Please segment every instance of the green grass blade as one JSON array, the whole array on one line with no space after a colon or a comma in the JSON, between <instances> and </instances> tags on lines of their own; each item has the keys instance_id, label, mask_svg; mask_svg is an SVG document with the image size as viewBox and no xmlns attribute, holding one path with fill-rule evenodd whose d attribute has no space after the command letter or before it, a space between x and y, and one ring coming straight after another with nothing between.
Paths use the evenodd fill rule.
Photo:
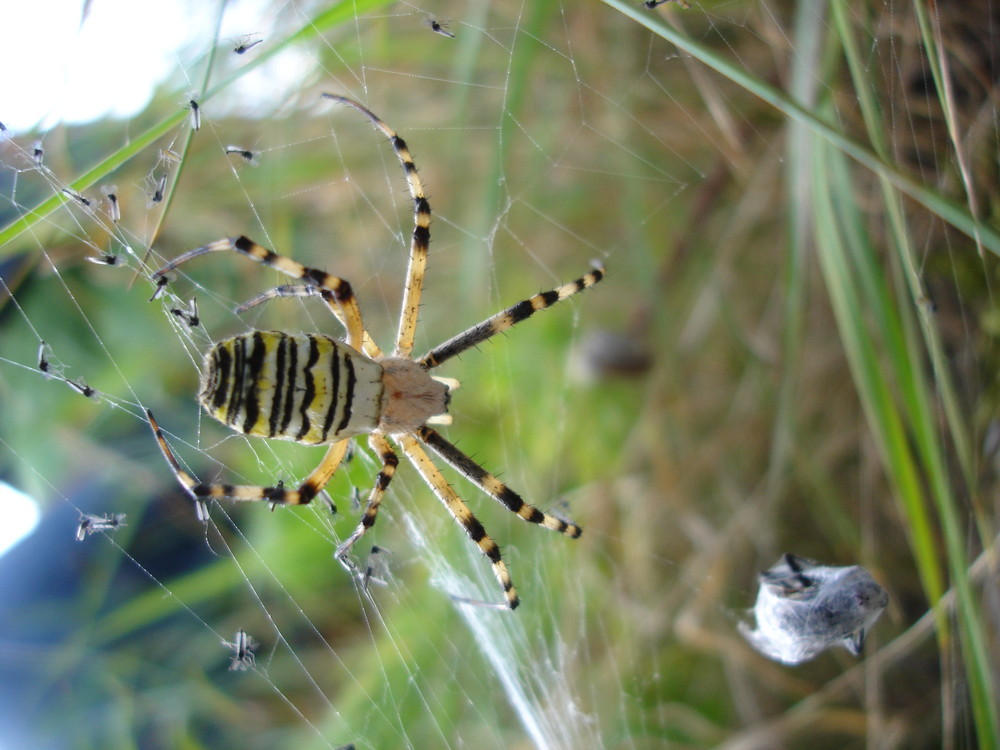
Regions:
<instances>
[{"instance_id":1,"label":"green grass blade","mask_svg":"<svg viewBox=\"0 0 1000 750\"><path fill-rule=\"evenodd\" d=\"M248 73L291 45L306 42L344 23L353 22L356 14L366 12L387 4L386 0L360 0L352 3L345 0L321 11L292 34L268 46L245 65L241 66L226 78L204 91L202 103L209 101ZM180 125L190 115L186 109L180 109L161 120L111 153L70 183L68 187L76 193L81 193L99 183L134 157L143 153L159 139ZM74 200L63 192L55 193L0 230L0 260L16 250L10 243L22 234L37 226L65 204ZM205 79L206 85L210 75L213 55L209 56Z\"/></svg>"},{"instance_id":2,"label":"green grass blade","mask_svg":"<svg viewBox=\"0 0 1000 750\"><path fill-rule=\"evenodd\" d=\"M961 508L950 483L947 462L937 428L932 392L923 375L923 351L912 345L894 351L894 368L901 385L902 397L942 527L950 577L957 596L960 630L964 639L963 651L977 733L982 747L997 747L1000 743L996 696L990 673L984 622L973 592L962 529ZM912 244L906 231L903 208L898 194L885 178L881 178L882 194L897 260L902 269L912 303L918 314L924 342L934 368L934 387L943 404L951 441L962 468L962 475L970 495L976 491L969 427L958 406L958 399L934 319L927 312L925 298ZM863 69L844 3L833 3L832 10L862 109L868 135L876 153L883 157L889 151L878 106ZM979 520L981 543L988 546L991 535L985 523ZM931 45L926 24L922 24L925 42ZM954 134L953 118L948 117L950 132ZM935 78L941 91L939 70ZM947 100L941 104L948 111Z\"/></svg>"},{"instance_id":3,"label":"green grass blade","mask_svg":"<svg viewBox=\"0 0 1000 750\"><path fill-rule=\"evenodd\" d=\"M887 180L881 178L881 190L894 247L904 274L912 301L918 312L918 318L934 371L935 378L950 429L949 436L954 446L967 484L974 487L974 470L969 426L959 407L959 402L938 331L929 312L928 295L924 287L913 245L907 233L905 217L900 197ZM851 25L846 3L838 2L831 5L832 15L855 88L865 124L867 135L875 153L886 159L889 153L886 128ZM987 544L991 535L981 522L981 542Z\"/></svg>"},{"instance_id":4,"label":"green grass blade","mask_svg":"<svg viewBox=\"0 0 1000 750\"><path fill-rule=\"evenodd\" d=\"M971 585L957 499L949 482L949 472L934 418L933 393L921 375L922 355L899 312L893 294L864 235L862 219L853 203L848 165L830 149L815 148L816 241L825 278L860 397L892 483L902 503L910 529L915 558L928 599L933 606L945 594L934 525L925 506L925 485L936 510L945 548L946 565L957 596L962 651L980 747L997 747L997 716L982 616ZM937 617L938 642L942 652L951 648L951 630L943 610Z\"/></svg>"},{"instance_id":5,"label":"green grass blade","mask_svg":"<svg viewBox=\"0 0 1000 750\"><path fill-rule=\"evenodd\" d=\"M1000 255L1000 233L971 216L963 207L924 186L880 158L875 153L814 114L780 90L757 78L704 45L680 33L666 22L661 15L647 12L643 6L621 0L604 0L610 5L774 107L790 119L803 125L853 159L889 182L898 189L993 253Z\"/></svg>"},{"instance_id":6,"label":"green grass blade","mask_svg":"<svg viewBox=\"0 0 1000 750\"><path fill-rule=\"evenodd\" d=\"M943 594L945 589L932 528L923 500L920 480L901 416L894 402L888 383L879 371L880 355L875 342L868 333L867 307L849 259L848 238L842 231L844 221L855 217L846 217L836 204L837 196L827 189L830 180L829 151L814 145L813 184L815 219L815 237L820 265L861 402L890 478L910 522L911 542L922 582L929 599L936 602ZM947 618L942 614L938 624L947 633Z\"/></svg>"}]
</instances>

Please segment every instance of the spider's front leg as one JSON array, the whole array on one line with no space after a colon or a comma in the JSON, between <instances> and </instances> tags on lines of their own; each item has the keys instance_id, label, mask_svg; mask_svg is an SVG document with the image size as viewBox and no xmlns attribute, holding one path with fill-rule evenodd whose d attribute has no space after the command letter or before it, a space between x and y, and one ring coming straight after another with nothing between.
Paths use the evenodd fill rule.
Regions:
<instances>
[{"instance_id":1,"label":"spider's front leg","mask_svg":"<svg viewBox=\"0 0 1000 750\"><path fill-rule=\"evenodd\" d=\"M469 537L490 561L495 575L504 593L505 604L496 606L514 610L519 604L519 598L505 563L502 559L499 547L487 533L481 523L448 483L412 435L403 435L399 437L401 448L423 479L453 517L465 530ZM472 603L471 600L453 597L457 600ZM474 602L478 604L487 604L482 602Z\"/></svg>"},{"instance_id":2,"label":"spider's front leg","mask_svg":"<svg viewBox=\"0 0 1000 750\"><path fill-rule=\"evenodd\" d=\"M419 438L439 456L488 495L527 522L536 524L577 539L583 531L580 527L543 511L524 501L522 497L495 476L486 470L431 428L424 426L417 433Z\"/></svg>"}]
</instances>

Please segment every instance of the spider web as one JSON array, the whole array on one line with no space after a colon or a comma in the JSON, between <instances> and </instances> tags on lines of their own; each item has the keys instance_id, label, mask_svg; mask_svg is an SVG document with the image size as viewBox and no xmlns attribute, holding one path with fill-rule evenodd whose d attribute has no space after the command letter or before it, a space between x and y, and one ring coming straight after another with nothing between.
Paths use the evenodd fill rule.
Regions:
<instances>
[{"instance_id":1,"label":"spider web","mask_svg":"<svg viewBox=\"0 0 1000 750\"><path fill-rule=\"evenodd\" d=\"M355 3L327 7L295 2L269 8L224 7L177 52L178 68L143 112L130 120L0 135L0 210L9 229L0 255L2 476L48 506L42 528L8 558L4 692L10 746L275 747L760 747L814 743L881 746L880 729L893 725L903 745L923 728L913 715L940 714L937 733L950 739L982 730L966 703L961 648L938 650L912 531L877 438L822 262L785 249L801 242L785 165L793 138L760 100L643 24L642 13L675 23L679 33L766 81L836 80L818 66L816 37L837 19L771 7L706 2L690 8L552 3ZM297 444L242 438L203 416L194 400L201 359L210 342L254 328L341 334L340 326L315 299L280 299L238 315L233 308L288 279L239 257L216 254L184 265L158 296L149 274L169 259L214 239L245 234L267 247L350 280L374 339L389 350L399 311L412 216L400 165L386 141L355 111L320 100L321 91L357 98L406 139L429 193L435 221L415 352L421 352L513 302L581 275L596 258L610 269L605 282L450 363L439 374L460 379L444 434L530 501L585 527L576 542L522 523L451 472L444 472L501 547L523 602L516 614L458 600L502 601L488 564L402 458L374 529L354 549L363 576L353 578L331 555L353 529L380 466L361 440L328 488L329 501L291 510L216 502L203 525L156 449L143 412L152 408L186 469L204 481L296 485L323 453ZM785 550L837 564L865 563L893 595L889 613L871 637L865 662L837 653L795 672L761 661L737 632L757 588L755 574ZM916 268L947 346L966 352L952 368L972 436L981 498L993 487L995 405L990 381L993 256L919 207L908 214L914 236L929 236L948 251L919 247ZM970 210L987 205L996 180L948 144L946 118L926 123L928 69L909 10L851 14L876 86L884 84L892 150L903 170L916 173ZM967 510L965 551L975 586L995 532L994 507ZM952 108L967 143L995 145L996 111ZM73 540L82 515L108 518L125 512L128 525ZM231 663L239 629L257 642L253 662ZM866 198L877 192L870 173L849 179ZM847 106L837 112L845 132L862 130ZM901 282L888 293L903 310L912 306ZM867 217L858 222L884 243L886 227ZM112 164L91 180L90 166L110 153ZM984 618L996 617L995 595L983 597ZM887 276L904 273L880 250ZM937 18L946 31L961 19Z\"/></svg>"}]
</instances>

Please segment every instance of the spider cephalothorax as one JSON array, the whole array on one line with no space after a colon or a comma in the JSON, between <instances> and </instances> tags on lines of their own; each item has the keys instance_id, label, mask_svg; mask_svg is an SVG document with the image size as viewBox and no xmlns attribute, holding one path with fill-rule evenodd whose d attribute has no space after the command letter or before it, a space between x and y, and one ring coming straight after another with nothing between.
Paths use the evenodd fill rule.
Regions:
<instances>
[{"instance_id":1,"label":"spider cephalothorax","mask_svg":"<svg viewBox=\"0 0 1000 750\"><path fill-rule=\"evenodd\" d=\"M346 342L317 333L295 334L277 331L251 331L215 344L206 356L198 399L209 414L240 433L329 447L322 461L298 488L199 483L180 466L151 413L146 412L160 447L180 483L195 500L200 518L207 518L206 500L223 498L291 505L307 504L325 487L345 455L350 438L365 434L382 463L359 526L337 549L337 558L354 570L348 554L353 544L375 523L381 500L399 462L390 440L397 445L438 498L488 558L505 593L505 606L513 610L520 602L497 545L425 453L422 443L485 492L523 519L577 538L581 528L537 509L428 426L447 411L449 382L429 375L430 370L536 313L601 281L605 270L599 265L579 279L517 303L439 345L417 360L411 357L429 242L430 207L405 142L367 108L342 96L323 96L358 109L389 138L404 170L415 209L406 283L394 352L387 358L366 331L358 303L347 281L281 256L243 236L218 240L181 255L152 275L160 290L168 272L195 257L211 252L234 251L300 280L303 284L278 287L244 304L245 308L283 296L319 296L347 330Z\"/></svg>"}]
</instances>

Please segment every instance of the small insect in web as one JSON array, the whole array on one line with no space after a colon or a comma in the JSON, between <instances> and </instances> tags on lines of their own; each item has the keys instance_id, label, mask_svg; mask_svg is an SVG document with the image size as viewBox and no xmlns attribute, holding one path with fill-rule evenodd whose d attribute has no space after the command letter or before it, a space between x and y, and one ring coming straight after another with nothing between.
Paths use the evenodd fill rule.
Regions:
<instances>
[{"instance_id":1,"label":"small insect in web","mask_svg":"<svg viewBox=\"0 0 1000 750\"><path fill-rule=\"evenodd\" d=\"M259 162L257 158L257 154L253 151L236 145L228 145L225 151L227 155L235 155L240 157L243 162L252 166L259 166Z\"/></svg>"},{"instance_id":2,"label":"small insect in web","mask_svg":"<svg viewBox=\"0 0 1000 750\"><path fill-rule=\"evenodd\" d=\"M350 507L353 512L360 512L362 506L361 501L361 490L356 486L351 488L350 497Z\"/></svg>"},{"instance_id":3,"label":"small insect in web","mask_svg":"<svg viewBox=\"0 0 1000 750\"><path fill-rule=\"evenodd\" d=\"M67 187L62 189L62 192L75 200L83 206L88 207L91 205L91 200Z\"/></svg>"},{"instance_id":4,"label":"small insect in web","mask_svg":"<svg viewBox=\"0 0 1000 750\"><path fill-rule=\"evenodd\" d=\"M80 379L76 380L66 379L63 381L73 390L88 398L92 398L93 399L97 397L97 391L88 385L84 380Z\"/></svg>"},{"instance_id":5,"label":"small insect in web","mask_svg":"<svg viewBox=\"0 0 1000 750\"><path fill-rule=\"evenodd\" d=\"M200 130L201 124L201 107L197 101L193 98L191 98L188 103L188 108L190 111L190 121L192 129L196 132Z\"/></svg>"},{"instance_id":6,"label":"small insect in web","mask_svg":"<svg viewBox=\"0 0 1000 750\"><path fill-rule=\"evenodd\" d=\"M165 172L157 180L152 194L150 195L149 206L162 202L165 194L168 176Z\"/></svg>"},{"instance_id":7,"label":"small insect in web","mask_svg":"<svg viewBox=\"0 0 1000 750\"><path fill-rule=\"evenodd\" d=\"M413 359L412 354L429 245L431 210L406 142L365 106L344 97L324 93L323 97L356 109L388 138L404 171L414 208L414 223L402 303L393 355L385 356L365 328L362 313L349 282L276 253L243 236L221 239L182 254L152 275L159 295L169 272L196 257L213 252L235 252L303 282L267 291L238 308L243 310L279 297L318 297L347 330L346 342L324 335L254 330L216 343L205 357L198 400L209 414L239 433L328 447L324 458L297 488L200 483L180 466L151 412L146 413L159 447L179 483L196 503L200 517L207 518L206 501L224 499L291 505L307 504L322 491L344 459L350 439L364 435L381 464L358 527L336 550L336 558L355 575L364 576L349 554L354 544L374 525L384 495L400 463L393 442L444 506L489 560L506 599L500 607L515 609L520 601L498 547L424 450L425 446L489 496L522 519L576 539L581 527L534 507L429 426L448 421L447 410L456 381L432 376L429 371L534 315L602 281L604 270L600 264L578 279L516 303Z\"/></svg>"},{"instance_id":8,"label":"small insect in web","mask_svg":"<svg viewBox=\"0 0 1000 750\"><path fill-rule=\"evenodd\" d=\"M48 378L56 377L52 371L52 366L47 356L48 346L44 341L40 341L38 350L37 367Z\"/></svg>"},{"instance_id":9,"label":"small insect in web","mask_svg":"<svg viewBox=\"0 0 1000 750\"><path fill-rule=\"evenodd\" d=\"M236 40L233 52L238 55L243 55L250 50L263 42L263 37L256 34L250 34Z\"/></svg>"},{"instance_id":10,"label":"small insect in web","mask_svg":"<svg viewBox=\"0 0 1000 750\"><path fill-rule=\"evenodd\" d=\"M255 640L253 637L246 633L243 629L239 629L236 633L233 642L222 641L222 645L232 650L233 654L228 671L246 671L255 668L255 651L259 644Z\"/></svg>"},{"instance_id":11,"label":"small insect in web","mask_svg":"<svg viewBox=\"0 0 1000 750\"><path fill-rule=\"evenodd\" d=\"M373 545L371 549L366 562L362 579L362 587L366 592L372 583L383 586L387 586L390 573L387 557L389 551L385 548Z\"/></svg>"},{"instance_id":12,"label":"small insect in web","mask_svg":"<svg viewBox=\"0 0 1000 750\"><path fill-rule=\"evenodd\" d=\"M644 6L648 9L654 9L659 6L669 2L676 1L678 6L684 9L690 9L691 5L687 0L644 0Z\"/></svg>"},{"instance_id":13,"label":"small insect in web","mask_svg":"<svg viewBox=\"0 0 1000 750\"><path fill-rule=\"evenodd\" d=\"M155 290L149 300L151 302L159 298L166 292L166 288L169 281L166 276L162 276L157 279Z\"/></svg>"},{"instance_id":14,"label":"small insect in web","mask_svg":"<svg viewBox=\"0 0 1000 750\"><path fill-rule=\"evenodd\" d=\"M41 167L44 159L44 149L41 141L35 141L32 148L32 159L36 166L37 167Z\"/></svg>"},{"instance_id":15,"label":"small insect in web","mask_svg":"<svg viewBox=\"0 0 1000 750\"><path fill-rule=\"evenodd\" d=\"M104 199L107 205L107 212L109 217L112 222L117 224L121 218L121 213L119 200L117 194L117 186L106 186L101 188L105 197Z\"/></svg>"},{"instance_id":16,"label":"small insect in web","mask_svg":"<svg viewBox=\"0 0 1000 750\"><path fill-rule=\"evenodd\" d=\"M64 377L60 368L54 366L49 357L51 350L45 341L40 341L37 358L37 369L48 379L53 379L61 381L74 391L90 399L98 399L99 395L97 391L86 383L82 378L74 380Z\"/></svg>"},{"instance_id":17,"label":"small insect in web","mask_svg":"<svg viewBox=\"0 0 1000 750\"><path fill-rule=\"evenodd\" d=\"M174 308L170 310L171 314L188 325L191 329L199 326L200 320L198 310L197 299L192 297L186 309Z\"/></svg>"},{"instance_id":18,"label":"small insect in web","mask_svg":"<svg viewBox=\"0 0 1000 750\"><path fill-rule=\"evenodd\" d=\"M113 266L118 265L120 260L118 256L110 253L104 253L98 256L88 256L84 259L96 265Z\"/></svg>"},{"instance_id":19,"label":"small insect in web","mask_svg":"<svg viewBox=\"0 0 1000 750\"><path fill-rule=\"evenodd\" d=\"M860 566L831 567L786 552L773 567L759 574L760 589L753 611L757 626L753 630L748 623L740 623L740 631L757 650L767 657L789 665L798 664L813 658L826 649L840 645L858 657L861 653L866 635L888 603L888 593Z\"/></svg>"},{"instance_id":20,"label":"small insect in web","mask_svg":"<svg viewBox=\"0 0 1000 750\"><path fill-rule=\"evenodd\" d=\"M172 149L160 149L158 156L157 164L172 164L170 163L179 164L182 160L181 155Z\"/></svg>"},{"instance_id":21,"label":"small insect in web","mask_svg":"<svg viewBox=\"0 0 1000 750\"><path fill-rule=\"evenodd\" d=\"M95 515L85 514L81 515L80 521L77 529L76 540L81 542L86 537L98 531L114 531L127 525L126 520L127 516L123 512L110 515Z\"/></svg>"},{"instance_id":22,"label":"small insect in web","mask_svg":"<svg viewBox=\"0 0 1000 750\"><path fill-rule=\"evenodd\" d=\"M431 30L440 35L449 38L456 38L456 35L449 30L449 21L440 21L430 16L426 21L427 25L431 28Z\"/></svg>"}]
</instances>

